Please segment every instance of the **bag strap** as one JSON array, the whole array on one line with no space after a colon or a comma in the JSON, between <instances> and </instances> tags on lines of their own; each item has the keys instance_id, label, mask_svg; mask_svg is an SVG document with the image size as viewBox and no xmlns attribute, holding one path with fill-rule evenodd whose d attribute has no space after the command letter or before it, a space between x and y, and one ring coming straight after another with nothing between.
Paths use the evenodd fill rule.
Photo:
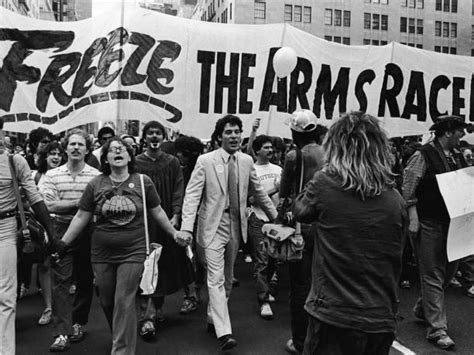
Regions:
<instances>
[{"instance_id":1,"label":"bag strap","mask_svg":"<svg viewBox=\"0 0 474 355\"><path fill-rule=\"evenodd\" d=\"M143 206L144 226L145 230L146 248L146 255L148 256L150 253L150 245L149 238L148 223L147 212L146 199L144 182L144 178L143 174L139 174L140 178L141 189L143 202Z\"/></svg>"},{"instance_id":2,"label":"bag strap","mask_svg":"<svg viewBox=\"0 0 474 355\"><path fill-rule=\"evenodd\" d=\"M23 233L24 235L26 230L27 231L28 231L25 214L23 203L21 198L19 186L17 178L16 170L14 164L13 155L8 155L8 156L10 171L11 172L13 185L17 201Z\"/></svg>"},{"instance_id":3,"label":"bag strap","mask_svg":"<svg viewBox=\"0 0 474 355\"><path fill-rule=\"evenodd\" d=\"M301 169L300 174L300 180L299 187L298 191L296 195L300 194L303 188L304 172L304 157L300 149L298 147L297 149L297 160L299 160L300 168ZM295 236L301 235L301 223L296 221L295 226Z\"/></svg>"}]
</instances>

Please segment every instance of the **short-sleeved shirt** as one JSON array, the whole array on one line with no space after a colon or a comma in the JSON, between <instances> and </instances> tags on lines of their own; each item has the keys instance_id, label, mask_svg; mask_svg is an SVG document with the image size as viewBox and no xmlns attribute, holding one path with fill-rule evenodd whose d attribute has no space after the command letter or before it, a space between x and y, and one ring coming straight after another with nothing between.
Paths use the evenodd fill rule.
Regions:
<instances>
[{"instance_id":1,"label":"short-sleeved shirt","mask_svg":"<svg viewBox=\"0 0 474 355\"><path fill-rule=\"evenodd\" d=\"M38 187L46 202L66 201L72 201L80 199L86 186L92 178L100 174L98 170L86 164L81 172L73 179L67 165L65 164L56 168L48 170L40 180L38 186ZM75 215L72 213L68 213L66 214L56 214L57 221L63 223L69 223Z\"/></svg>"},{"instance_id":2,"label":"short-sleeved shirt","mask_svg":"<svg viewBox=\"0 0 474 355\"><path fill-rule=\"evenodd\" d=\"M86 187L79 204L81 210L92 212L97 218L93 225L91 239L91 262L96 263L112 263L135 262L140 263L145 260L146 252L146 246L143 209L143 201L139 174L131 174L129 178L119 185L113 186L109 176L101 174L90 181ZM153 183L150 178L145 175L144 180L147 210L158 206L161 202Z\"/></svg>"},{"instance_id":3,"label":"short-sleeved shirt","mask_svg":"<svg viewBox=\"0 0 474 355\"><path fill-rule=\"evenodd\" d=\"M282 169L280 166L271 163L267 163L269 164L261 165L255 164L255 168L258 179L260 183L264 189L267 193L274 189L276 181L279 181L281 177ZM260 206L256 205L251 207L255 213L256 217L262 221L268 222L269 218L261 208ZM279 196L276 192L271 198L275 206L278 204Z\"/></svg>"}]
</instances>

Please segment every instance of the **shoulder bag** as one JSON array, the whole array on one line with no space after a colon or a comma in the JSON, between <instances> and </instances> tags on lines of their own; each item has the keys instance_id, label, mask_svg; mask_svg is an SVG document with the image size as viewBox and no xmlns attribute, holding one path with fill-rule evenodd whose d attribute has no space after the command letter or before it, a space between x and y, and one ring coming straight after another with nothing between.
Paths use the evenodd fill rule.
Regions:
<instances>
[{"instance_id":1,"label":"shoulder bag","mask_svg":"<svg viewBox=\"0 0 474 355\"><path fill-rule=\"evenodd\" d=\"M146 244L146 259L144 262L144 268L141 279L140 286L142 291L142 295L150 295L154 293L156 289L158 282L158 278L159 274L158 269L158 262L161 255L162 250L162 246L156 243L152 243L151 246L153 249L150 254L150 246L148 226L146 199L144 183L144 178L143 174L140 174L140 180L143 203L143 208L144 224Z\"/></svg>"}]
</instances>

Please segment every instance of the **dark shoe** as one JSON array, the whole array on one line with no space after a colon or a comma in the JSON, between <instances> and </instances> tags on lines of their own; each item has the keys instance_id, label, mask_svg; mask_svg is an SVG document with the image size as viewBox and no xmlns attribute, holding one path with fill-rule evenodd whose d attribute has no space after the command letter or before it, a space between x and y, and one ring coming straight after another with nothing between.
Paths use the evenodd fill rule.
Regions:
<instances>
[{"instance_id":1,"label":"dark shoe","mask_svg":"<svg viewBox=\"0 0 474 355\"><path fill-rule=\"evenodd\" d=\"M188 298L184 299L182 306L180 310L180 314L185 315L189 314L197 310L197 302L195 298L193 297Z\"/></svg>"},{"instance_id":2,"label":"dark shoe","mask_svg":"<svg viewBox=\"0 0 474 355\"><path fill-rule=\"evenodd\" d=\"M240 283L238 279L234 277L232 281L232 286L235 287L239 287L240 285Z\"/></svg>"},{"instance_id":3,"label":"dark shoe","mask_svg":"<svg viewBox=\"0 0 474 355\"><path fill-rule=\"evenodd\" d=\"M411 284L409 280L404 280L400 282L400 288L405 289L409 289L411 288Z\"/></svg>"},{"instance_id":4,"label":"dark shoe","mask_svg":"<svg viewBox=\"0 0 474 355\"><path fill-rule=\"evenodd\" d=\"M288 353L293 354L300 354L300 353L295 347L292 339L289 339L285 345L285 349Z\"/></svg>"},{"instance_id":5,"label":"dark shoe","mask_svg":"<svg viewBox=\"0 0 474 355\"><path fill-rule=\"evenodd\" d=\"M55 338L55 339L54 343L50 346L49 351L52 352L63 352L69 349L70 347L70 342L67 335L60 335Z\"/></svg>"},{"instance_id":6,"label":"dark shoe","mask_svg":"<svg viewBox=\"0 0 474 355\"><path fill-rule=\"evenodd\" d=\"M446 334L443 334L439 336L428 340L432 342L435 344L435 345L441 349L446 350L451 349L455 346L455 342Z\"/></svg>"},{"instance_id":7,"label":"dark shoe","mask_svg":"<svg viewBox=\"0 0 474 355\"><path fill-rule=\"evenodd\" d=\"M236 345L237 347L237 342L235 338L233 338L232 334L229 334L222 336L219 338L220 344L220 349L223 350L228 350L234 348Z\"/></svg>"},{"instance_id":8,"label":"dark shoe","mask_svg":"<svg viewBox=\"0 0 474 355\"><path fill-rule=\"evenodd\" d=\"M79 324L77 323L72 326L73 330L73 334L70 337L70 341L74 343L75 343L79 342L83 340L85 336L85 334L82 329L82 326Z\"/></svg>"},{"instance_id":9,"label":"dark shoe","mask_svg":"<svg viewBox=\"0 0 474 355\"><path fill-rule=\"evenodd\" d=\"M146 320L142 325L140 329L139 334L145 341L149 341L154 339L156 333L155 326L152 320Z\"/></svg>"},{"instance_id":10,"label":"dark shoe","mask_svg":"<svg viewBox=\"0 0 474 355\"><path fill-rule=\"evenodd\" d=\"M163 313L162 308L157 308L159 309L156 309L155 317L155 321L158 323L161 323L165 321L165 317Z\"/></svg>"},{"instance_id":11,"label":"dark shoe","mask_svg":"<svg viewBox=\"0 0 474 355\"><path fill-rule=\"evenodd\" d=\"M426 321L426 319L422 307L418 307L416 305L413 309L413 313L416 318L422 321Z\"/></svg>"},{"instance_id":12,"label":"dark shoe","mask_svg":"<svg viewBox=\"0 0 474 355\"><path fill-rule=\"evenodd\" d=\"M216 333L215 329L214 324L210 323L207 323L207 332L215 336L217 336Z\"/></svg>"}]
</instances>

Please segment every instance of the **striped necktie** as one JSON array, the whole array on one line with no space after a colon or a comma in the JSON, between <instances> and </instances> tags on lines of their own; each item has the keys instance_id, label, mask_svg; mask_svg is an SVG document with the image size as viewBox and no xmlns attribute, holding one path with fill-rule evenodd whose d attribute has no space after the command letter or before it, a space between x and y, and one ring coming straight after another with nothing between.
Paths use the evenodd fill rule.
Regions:
<instances>
[{"instance_id":1,"label":"striped necktie","mask_svg":"<svg viewBox=\"0 0 474 355\"><path fill-rule=\"evenodd\" d=\"M236 164L236 157L232 154L229 159L228 168L228 180L229 202L229 206L231 217L234 217L238 218L239 214L239 201L238 184L238 180Z\"/></svg>"}]
</instances>

